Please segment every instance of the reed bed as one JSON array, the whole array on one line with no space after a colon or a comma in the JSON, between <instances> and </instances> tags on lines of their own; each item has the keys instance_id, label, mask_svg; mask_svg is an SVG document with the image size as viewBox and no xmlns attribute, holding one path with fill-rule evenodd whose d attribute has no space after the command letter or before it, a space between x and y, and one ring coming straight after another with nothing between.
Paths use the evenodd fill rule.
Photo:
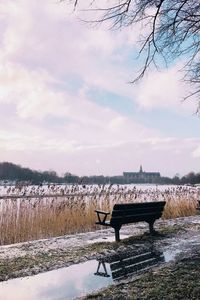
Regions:
<instances>
[{"instance_id":1,"label":"reed bed","mask_svg":"<svg viewBox=\"0 0 200 300\"><path fill-rule=\"evenodd\" d=\"M196 214L197 201L200 197L200 188L176 187L171 187L164 190L154 189L139 189L134 186L129 185L125 186L115 186L111 185L107 186L92 186L78 185L66 186L50 185L48 186L24 186L6 187L1 189L0 204L0 245L8 244L31 240L81 232L93 231L100 228L95 226L95 222L96 216L94 212L95 209L110 211L115 203L157 201L163 200L167 203L162 217L166 219L192 215Z\"/></svg>"}]
</instances>

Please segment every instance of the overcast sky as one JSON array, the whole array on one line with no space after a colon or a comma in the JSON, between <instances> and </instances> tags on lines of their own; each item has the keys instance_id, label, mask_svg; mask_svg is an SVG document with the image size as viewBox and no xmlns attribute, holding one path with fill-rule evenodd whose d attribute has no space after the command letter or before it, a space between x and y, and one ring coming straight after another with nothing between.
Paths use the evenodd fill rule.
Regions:
<instances>
[{"instance_id":1,"label":"overcast sky","mask_svg":"<svg viewBox=\"0 0 200 300\"><path fill-rule=\"evenodd\" d=\"M162 176L173 176L177 173L184 175L193 170L198 173L200 164L200 120L194 115L195 103L191 101L181 102L185 88L179 81L180 75L178 71L183 61L178 61L168 69L156 71L152 70L145 79L135 86L128 83L133 77L140 62L135 57L139 46L136 42L140 32L136 26L130 30L118 31L110 31L102 27L94 28L80 22L69 6L64 2L48 0L39 1L27 0L8 0L0 2L0 161L8 161L38 170L54 170L61 174L68 172L79 175L120 175L124 171L137 171L142 163L144 171L160 171Z\"/></svg>"}]
</instances>

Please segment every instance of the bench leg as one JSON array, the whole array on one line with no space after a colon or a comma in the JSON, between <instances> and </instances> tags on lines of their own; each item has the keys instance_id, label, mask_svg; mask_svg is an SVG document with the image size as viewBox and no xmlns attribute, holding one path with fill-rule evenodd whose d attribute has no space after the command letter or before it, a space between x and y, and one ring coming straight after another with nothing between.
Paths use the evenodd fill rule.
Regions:
<instances>
[{"instance_id":1,"label":"bench leg","mask_svg":"<svg viewBox=\"0 0 200 300\"><path fill-rule=\"evenodd\" d=\"M121 227L119 228L114 228L115 232L115 238L116 242L119 242L120 240L120 233L119 232Z\"/></svg>"},{"instance_id":2,"label":"bench leg","mask_svg":"<svg viewBox=\"0 0 200 300\"><path fill-rule=\"evenodd\" d=\"M155 234L155 231L153 227L154 225L155 220L148 222L149 224L149 230L151 235Z\"/></svg>"}]
</instances>

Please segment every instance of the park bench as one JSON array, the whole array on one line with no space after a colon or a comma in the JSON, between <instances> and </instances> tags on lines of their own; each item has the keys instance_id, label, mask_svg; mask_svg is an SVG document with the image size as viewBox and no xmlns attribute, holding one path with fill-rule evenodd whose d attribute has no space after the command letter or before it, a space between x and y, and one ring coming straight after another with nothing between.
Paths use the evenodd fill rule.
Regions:
<instances>
[{"instance_id":1,"label":"park bench","mask_svg":"<svg viewBox=\"0 0 200 300\"><path fill-rule=\"evenodd\" d=\"M95 224L112 227L115 231L115 240L120 242L120 235L119 231L120 231L122 225L126 224L139 222L144 221L148 223L149 225L150 234L155 234L155 231L153 227L155 220L161 218L162 214L166 201L158 201L156 202L134 203L116 204L114 205L110 220L107 220L107 216L111 213L98 210L94 210L97 214L98 220Z\"/></svg>"}]
</instances>

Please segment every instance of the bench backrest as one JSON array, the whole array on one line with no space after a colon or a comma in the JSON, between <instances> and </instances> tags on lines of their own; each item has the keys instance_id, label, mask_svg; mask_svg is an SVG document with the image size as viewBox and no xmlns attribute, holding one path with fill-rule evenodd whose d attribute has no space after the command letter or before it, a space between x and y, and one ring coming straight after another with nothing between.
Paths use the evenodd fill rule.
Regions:
<instances>
[{"instance_id":1,"label":"bench backrest","mask_svg":"<svg viewBox=\"0 0 200 300\"><path fill-rule=\"evenodd\" d=\"M150 222L161 217L166 202L164 201L158 201L156 202L134 203L116 204L114 205L110 221L111 225L120 224L124 224L142 221Z\"/></svg>"}]
</instances>

